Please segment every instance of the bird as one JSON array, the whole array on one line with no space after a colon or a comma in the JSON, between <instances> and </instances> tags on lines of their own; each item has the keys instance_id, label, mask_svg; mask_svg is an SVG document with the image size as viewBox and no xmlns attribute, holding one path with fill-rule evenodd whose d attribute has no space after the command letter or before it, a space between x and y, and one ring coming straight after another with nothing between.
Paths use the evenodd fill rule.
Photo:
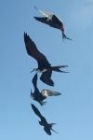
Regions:
<instances>
[{"instance_id":1,"label":"bird","mask_svg":"<svg viewBox=\"0 0 93 140\"><path fill-rule=\"evenodd\" d=\"M34 92L31 91L31 95L30 95L32 99L36 101L42 106L47 103L44 101L42 100L44 100L50 96L56 96L61 95L61 93L54 91L52 91L48 89L44 89L40 92L37 86L37 72L32 79L32 81L34 88Z\"/></svg>"},{"instance_id":2,"label":"bird","mask_svg":"<svg viewBox=\"0 0 93 140\"><path fill-rule=\"evenodd\" d=\"M32 105L31 103L31 106L34 112L40 119L39 124L44 127L44 131L49 135L53 134L51 132L51 130L55 132L56 134L57 132L52 128L54 124L55 125L57 123L48 123L46 119L43 115L42 116L40 112L33 103Z\"/></svg>"},{"instance_id":3,"label":"bird","mask_svg":"<svg viewBox=\"0 0 93 140\"><path fill-rule=\"evenodd\" d=\"M54 83L52 79L51 80L52 72L53 71L67 73L69 72L67 72L59 69L62 68L68 67L68 65L51 66L51 65L44 54L40 52L37 48L36 44L34 42L27 33L24 32L24 41L27 53L29 55L34 58L37 62L38 64L38 68L34 68L31 72L35 71L37 72L41 72L40 80L46 84L52 86L54 86Z\"/></svg>"},{"instance_id":4,"label":"bird","mask_svg":"<svg viewBox=\"0 0 93 140\"><path fill-rule=\"evenodd\" d=\"M62 23L61 19L57 18L59 17L55 15L55 14L47 12L44 11L39 9L35 6L33 7L40 12L43 16L44 17L38 17L34 16L34 18L38 21L46 24L54 28L61 30L62 34L62 38L65 39L72 40L72 39L66 36L65 33L63 22Z\"/></svg>"}]
</instances>

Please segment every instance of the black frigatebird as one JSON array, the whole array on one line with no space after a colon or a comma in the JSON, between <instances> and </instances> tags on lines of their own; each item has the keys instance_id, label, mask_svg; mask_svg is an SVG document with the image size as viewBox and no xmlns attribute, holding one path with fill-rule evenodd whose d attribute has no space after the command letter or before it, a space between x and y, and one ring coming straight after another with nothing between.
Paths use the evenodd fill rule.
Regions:
<instances>
[{"instance_id":1,"label":"black frigatebird","mask_svg":"<svg viewBox=\"0 0 93 140\"><path fill-rule=\"evenodd\" d=\"M55 132L56 134L57 132L56 131L52 129L52 128L55 123L48 123L45 117L41 115L40 111L34 106L36 105L31 104L31 106L34 112L40 119L39 124L44 127L44 131L49 135L51 135L51 130Z\"/></svg>"},{"instance_id":2,"label":"black frigatebird","mask_svg":"<svg viewBox=\"0 0 93 140\"><path fill-rule=\"evenodd\" d=\"M51 80L52 71L67 73L69 73L62 70L60 70L60 68L64 68L68 66L66 65L52 66L51 65L44 54L40 52L37 48L35 43L33 41L29 36L29 35L26 34L28 33L24 33L24 39L26 50L28 54L29 55L34 58L37 62L38 64L38 68L35 68L31 71L35 71L39 72L38 71L42 73L40 77L40 80L44 82L46 84L51 85L49 86L54 86L54 83L52 79Z\"/></svg>"},{"instance_id":3,"label":"black frigatebird","mask_svg":"<svg viewBox=\"0 0 93 140\"><path fill-rule=\"evenodd\" d=\"M33 78L32 81L34 88L34 92L31 91L31 98L39 103L41 104L39 105L43 105L47 102L42 101L45 100L47 97L52 96L56 96L61 95L61 93L47 89L44 89L40 92L37 86L37 73L36 73Z\"/></svg>"},{"instance_id":4,"label":"black frigatebird","mask_svg":"<svg viewBox=\"0 0 93 140\"><path fill-rule=\"evenodd\" d=\"M43 10L39 10L35 5L34 8L40 12L43 16L44 17L33 17L38 21L44 23L54 28L61 30L63 39L64 39L73 40L71 39L65 35L65 32L63 22L62 23L61 19L58 18L55 14L42 11Z\"/></svg>"}]
</instances>

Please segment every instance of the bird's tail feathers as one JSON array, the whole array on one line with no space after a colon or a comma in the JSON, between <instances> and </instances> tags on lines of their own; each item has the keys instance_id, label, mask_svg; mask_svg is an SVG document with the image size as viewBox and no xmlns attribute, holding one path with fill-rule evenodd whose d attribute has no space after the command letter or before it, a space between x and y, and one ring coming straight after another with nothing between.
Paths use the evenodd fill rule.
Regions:
<instances>
[{"instance_id":1,"label":"bird's tail feathers","mask_svg":"<svg viewBox=\"0 0 93 140\"><path fill-rule=\"evenodd\" d=\"M61 65L57 66L52 66L52 68L64 68L69 66L67 65Z\"/></svg>"},{"instance_id":2,"label":"bird's tail feathers","mask_svg":"<svg viewBox=\"0 0 93 140\"><path fill-rule=\"evenodd\" d=\"M60 72L65 73L70 73L67 71L60 70Z\"/></svg>"},{"instance_id":3,"label":"bird's tail feathers","mask_svg":"<svg viewBox=\"0 0 93 140\"><path fill-rule=\"evenodd\" d=\"M51 127L57 123L50 123Z\"/></svg>"},{"instance_id":4,"label":"bird's tail feathers","mask_svg":"<svg viewBox=\"0 0 93 140\"><path fill-rule=\"evenodd\" d=\"M62 38L65 39L72 40L72 39L68 37L63 33L62 34Z\"/></svg>"},{"instance_id":5,"label":"bird's tail feathers","mask_svg":"<svg viewBox=\"0 0 93 140\"><path fill-rule=\"evenodd\" d=\"M51 126L51 130L56 133L58 134L59 133L52 128L54 124L55 125L57 123L52 123L50 124Z\"/></svg>"},{"instance_id":6,"label":"bird's tail feathers","mask_svg":"<svg viewBox=\"0 0 93 140\"><path fill-rule=\"evenodd\" d=\"M58 134L57 130L56 132L52 127L51 130L57 134Z\"/></svg>"},{"instance_id":7,"label":"bird's tail feathers","mask_svg":"<svg viewBox=\"0 0 93 140\"><path fill-rule=\"evenodd\" d=\"M60 68L64 68L69 66L67 65L61 65L59 66L52 66L52 70L58 72L69 73L60 69Z\"/></svg>"}]
</instances>

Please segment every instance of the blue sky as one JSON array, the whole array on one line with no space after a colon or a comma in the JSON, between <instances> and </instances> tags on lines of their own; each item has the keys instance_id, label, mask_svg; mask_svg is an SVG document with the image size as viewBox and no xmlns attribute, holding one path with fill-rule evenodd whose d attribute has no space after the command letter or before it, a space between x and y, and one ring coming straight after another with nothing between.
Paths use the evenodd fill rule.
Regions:
<instances>
[{"instance_id":1,"label":"blue sky","mask_svg":"<svg viewBox=\"0 0 93 140\"><path fill-rule=\"evenodd\" d=\"M52 1L38 0L15 0L10 0L6 1L0 1L0 65L0 106L0 139L5 140L20 140L18 139L27 140L35 139L48 140L54 140L58 139L69 140L83 140L93 139L93 61L93 0L73 0L73 3L69 2L69 0L62 1L50 0ZM44 53L52 65L67 64L69 67L65 69L71 73L65 74L53 73L52 77L56 85L53 87L46 85L40 81L38 81L38 86L41 91L44 87L45 88L58 91L63 94L59 97L55 98L55 97L47 99L47 104L43 108L38 104L30 99L30 92L33 87L31 80L34 74L29 73L33 68L38 66L35 60L27 55L25 48L23 37L24 31L27 32L37 45L40 51ZM60 31L49 27L34 20L33 16L41 16L33 7L35 5L41 9L47 11L52 12L59 16L63 21L66 33L67 36L73 39L74 41L62 40L61 33ZM48 136L43 130L43 129L38 123L39 118L35 115L33 111L31 110L30 103L34 103L49 122L53 122L58 123L53 127L59 134L52 133L52 136Z\"/></svg>"}]
</instances>

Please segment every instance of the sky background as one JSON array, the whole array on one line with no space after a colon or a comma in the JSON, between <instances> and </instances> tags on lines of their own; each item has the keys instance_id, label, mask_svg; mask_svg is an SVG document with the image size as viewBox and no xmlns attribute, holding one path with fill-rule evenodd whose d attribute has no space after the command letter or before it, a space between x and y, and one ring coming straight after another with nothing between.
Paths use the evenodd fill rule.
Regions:
<instances>
[{"instance_id":1,"label":"sky background","mask_svg":"<svg viewBox=\"0 0 93 140\"><path fill-rule=\"evenodd\" d=\"M29 140L33 139L46 140L93 140L93 0L74 0L70 2L69 0L28 0L1 0L0 3L0 139L3 140ZM48 103L42 107L37 103L30 98L30 91L33 90L33 86L31 80L34 74L29 72L35 67L37 67L37 63L34 59L27 55L24 43L23 36L24 32L27 32L34 41L38 47L41 52L45 54L51 64L54 65L65 64L69 66L69 67L65 69L71 73L63 74L54 72L51 78L55 81L55 86L53 87L46 85L39 80L38 83L38 87L41 91L44 87L45 88L58 91L62 93L62 95L58 97L51 97L46 100ZM34 5L45 11L52 12L62 19L65 28L65 32L67 36L73 39L73 41L66 40L62 40L61 32L58 30L36 21L32 16L40 16L40 14L34 9ZM51 136L49 136L44 132L42 127L38 123L39 118L35 115L30 106L31 103L35 104L36 106L49 122L55 122L56 124L53 128L59 133L57 134L53 132Z\"/></svg>"}]
</instances>

